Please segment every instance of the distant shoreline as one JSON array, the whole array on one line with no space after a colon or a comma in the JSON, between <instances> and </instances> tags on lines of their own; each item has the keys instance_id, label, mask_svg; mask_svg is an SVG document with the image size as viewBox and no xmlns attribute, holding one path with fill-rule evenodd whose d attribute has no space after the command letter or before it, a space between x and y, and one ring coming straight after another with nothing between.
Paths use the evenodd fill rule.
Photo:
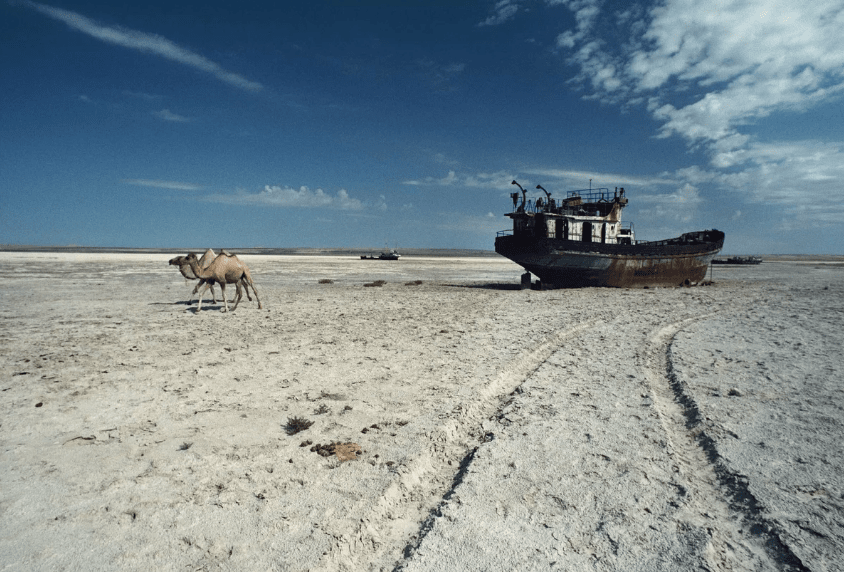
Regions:
<instances>
[{"instance_id":1,"label":"distant shoreline","mask_svg":"<svg viewBox=\"0 0 844 572\"><path fill-rule=\"evenodd\" d=\"M56 246L0 245L0 252L85 253L163 254L184 254L190 252L203 252L206 248L146 248L112 247ZM225 247L226 250L234 254L249 255L354 256L378 254L383 249L359 248L245 248ZM446 258L465 257L492 258L501 256L492 251L465 249L430 249L411 248L399 250L402 256L440 257Z\"/></svg>"},{"instance_id":2,"label":"distant shoreline","mask_svg":"<svg viewBox=\"0 0 844 572\"><path fill-rule=\"evenodd\" d=\"M0 252L80 253L171 254L184 254L190 252L202 252L207 248L155 248L109 247L59 246L41 246L0 244ZM383 249L375 248L309 248L305 247L295 248L247 248L225 247L226 250L234 254L249 255L310 256L349 256L376 255ZM501 256L492 250L407 248L399 250L402 256L453 258L469 257L478 258L497 258ZM776 262L799 261L807 262L816 261L844 262L844 255L788 254L753 254L762 258L764 262Z\"/></svg>"}]
</instances>

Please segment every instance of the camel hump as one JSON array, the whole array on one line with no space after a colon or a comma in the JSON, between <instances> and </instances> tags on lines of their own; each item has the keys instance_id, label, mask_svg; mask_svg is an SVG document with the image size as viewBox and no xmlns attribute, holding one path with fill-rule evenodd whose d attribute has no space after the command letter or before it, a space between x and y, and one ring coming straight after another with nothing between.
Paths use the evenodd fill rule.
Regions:
<instances>
[{"instance_id":1,"label":"camel hump","mask_svg":"<svg viewBox=\"0 0 844 572\"><path fill-rule=\"evenodd\" d=\"M233 254L226 250L222 249L219 251L226 256L230 257L234 256Z\"/></svg>"}]
</instances>

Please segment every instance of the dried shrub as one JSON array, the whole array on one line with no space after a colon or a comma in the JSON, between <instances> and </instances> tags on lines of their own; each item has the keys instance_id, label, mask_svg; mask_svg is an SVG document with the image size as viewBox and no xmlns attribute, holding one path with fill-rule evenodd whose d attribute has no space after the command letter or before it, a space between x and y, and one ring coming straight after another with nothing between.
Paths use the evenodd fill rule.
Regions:
<instances>
[{"instance_id":1,"label":"dried shrub","mask_svg":"<svg viewBox=\"0 0 844 572\"><path fill-rule=\"evenodd\" d=\"M309 428L315 422L304 419L306 418L294 417L292 418L288 418L287 424L285 426L285 430L289 435L293 435Z\"/></svg>"},{"instance_id":2,"label":"dried shrub","mask_svg":"<svg viewBox=\"0 0 844 572\"><path fill-rule=\"evenodd\" d=\"M331 279L321 279L317 282L320 284L332 284L335 282Z\"/></svg>"},{"instance_id":3,"label":"dried shrub","mask_svg":"<svg viewBox=\"0 0 844 572\"><path fill-rule=\"evenodd\" d=\"M318 415L328 413L330 412L330 410L325 404L321 404L314 412L314 414Z\"/></svg>"},{"instance_id":4,"label":"dried shrub","mask_svg":"<svg viewBox=\"0 0 844 572\"><path fill-rule=\"evenodd\" d=\"M351 442L347 443L335 442L327 444L316 444L310 448L310 452L315 452L321 456L328 457L332 455L336 455L338 459L342 462L353 460L363 453L359 445Z\"/></svg>"},{"instance_id":5,"label":"dried shrub","mask_svg":"<svg viewBox=\"0 0 844 572\"><path fill-rule=\"evenodd\" d=\"M364 287L380 287L387 283L383 280L377 280L375 281L370 283L366 283L365 282Z\"/></svg>"},{"instance_id":6,"label":"dried shrub","mask_svg":"<svg viewBox=\"0 0 844 572\"><path fill-rule=\"evenodd\" d=\"M406 281L405 286L409 286L420 285L424 282L421 280L415 280L413 281L407 282Z\"/></svg>"}]
</instances>

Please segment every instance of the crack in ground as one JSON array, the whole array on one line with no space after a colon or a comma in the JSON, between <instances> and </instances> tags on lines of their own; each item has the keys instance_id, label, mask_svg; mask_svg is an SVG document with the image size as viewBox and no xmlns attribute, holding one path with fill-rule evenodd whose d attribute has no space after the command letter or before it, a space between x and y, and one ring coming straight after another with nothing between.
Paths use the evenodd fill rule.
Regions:
<instances>
[{"instance_id":1,"label":"crack in ground","mask_svg":"<svg viewBox=\"0 0 844 572\"><path fill-rule=\"evenodd\" d=\"M706 431L700 410L690 391L686 391L687 384L678 378L672 359L672 345L676 337L676 331L671 337L666 348L666 375L677 402L681 405L687 428L696 434L695 440L704 452L722 488L726 490L730 508L742 515L744 520L748 523L751 534L761 539L765 548L774 561L783 564L788 571L807 572L809 570L781 539L774 524L764 518L762 505L749 489L749 482L746 477L731 470L718 451L716 442Z\"/></svg>"}]
</instances>

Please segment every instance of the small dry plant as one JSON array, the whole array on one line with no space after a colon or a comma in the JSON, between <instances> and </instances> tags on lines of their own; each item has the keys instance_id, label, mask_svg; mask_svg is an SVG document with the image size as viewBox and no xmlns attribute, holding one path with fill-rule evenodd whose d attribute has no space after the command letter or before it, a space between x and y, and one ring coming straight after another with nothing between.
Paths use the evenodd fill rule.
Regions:
<instances>
[{"instance_id":1,"label":"small dry plant","mask_svg":"<svg viewBox=\"0 0 844 572\"><path fill-rule=\"evenodd\" d=\"M293 435L309 428L315 422L299 417L295 417L291 418L288 418L287 424L285 426L285 430L289 435Z\"/></svg>"},{"instance_id":2,"label":"small dry plant","mask_svg":"<svg viewBox=\"0 0 844 572\"><path fill-rule=\"evenodd\" d=\"M331 412L330 411L330 410L325 404L321 404L314 412L314 414L319 415L323 414Z\"/></svg>"},{"instance_id":3,"label":"small dry plant","mask_svg":"<svg viewBox=\"0 0 844 572\"><path fill-rule=\"evenodd\" d=\"M366 283L365 282L364 287L380 287L387 283L383 280L377 280L375 281L370 283Z\"/></svg>"},{"instance_id":4,"label":"small dry plant","mask_svg":"<svg viewBox=\"0 0 844 572\"><path fill-rule=\"evenodd\" d=\"M323 278L325 279L321 279L317 282L320 284L332 284L335 282L331 279L329 279Z\"/></svg>"},{"instance_id":5,"label":"small dry plant","mask_svg":"<svg viewBox=\"0 0 844 572\"><path fill-rule=\"evenodd\" d=\"M421 280L415 280L413 281L407 282L406 281L405 286L411 286L420 285L424 282Z\"/></svg>"}]
</instances>

